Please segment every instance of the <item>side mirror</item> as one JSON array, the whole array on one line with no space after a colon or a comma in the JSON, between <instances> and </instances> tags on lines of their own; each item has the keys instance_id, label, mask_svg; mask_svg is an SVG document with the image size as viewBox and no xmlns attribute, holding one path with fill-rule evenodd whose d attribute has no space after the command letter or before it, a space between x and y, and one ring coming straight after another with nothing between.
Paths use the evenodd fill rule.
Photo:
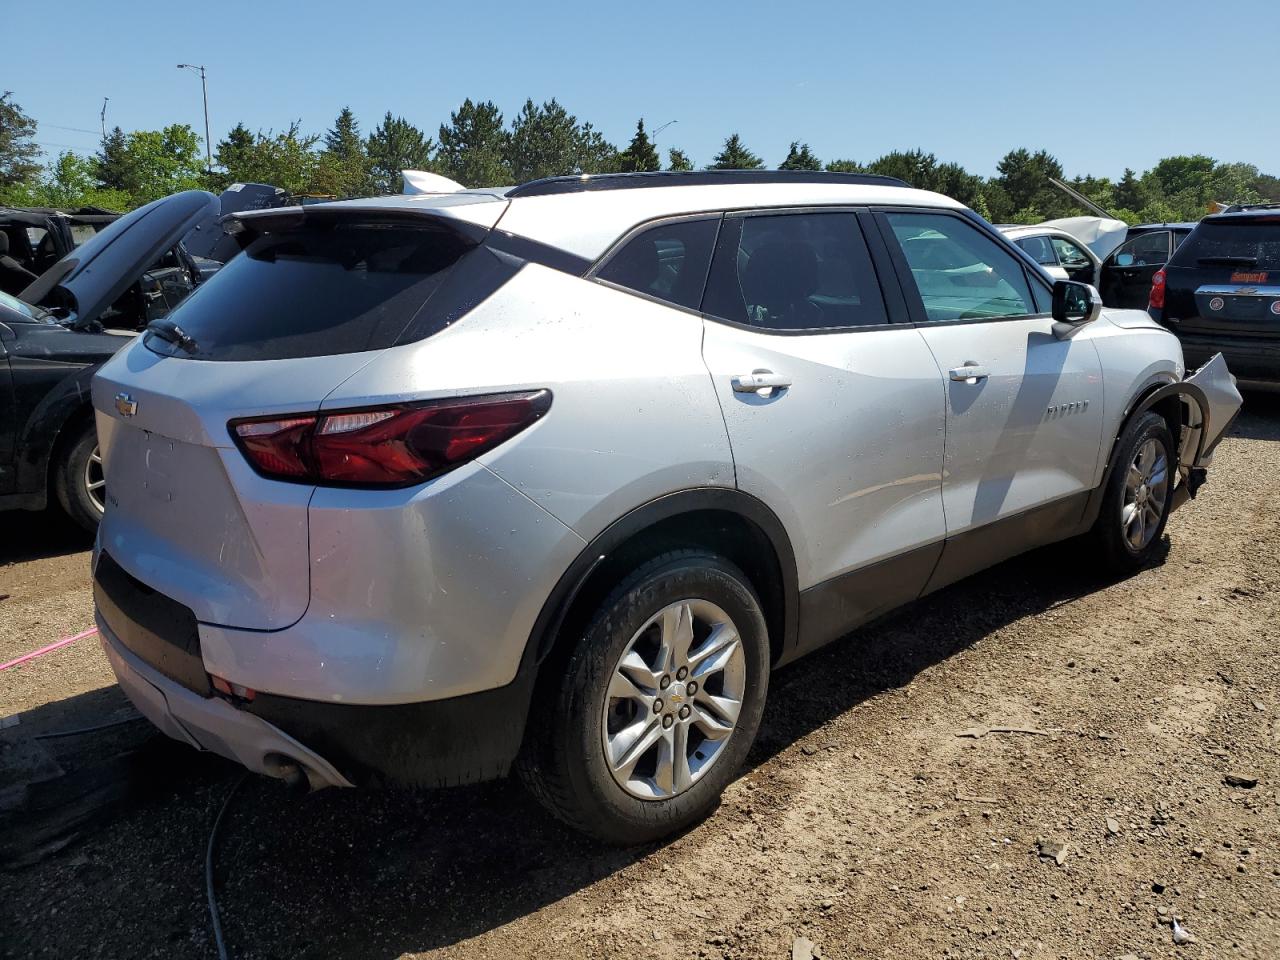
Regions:
<instances>
[{"instance_id":1,"label":"side mirror","mask_svg":"<svg viewBox=\"0 0 1280 960\"><path fill-rule=\"evenodd\" d=\"M1119 267L1128 267L1133 265L1134 261L1134 256L1129 253L1120 253L1115 258L1115 265Z\"/></svg>"},{"instance_id":2,"label":"side mirror","mask_svg":"<svg viewBox=\"0 0 1280 960\"><path fill-rule=\"evenodd\" d=\"M1054 283L1052 299L1052 316L1057 323L1078 327L1096 320L1102 311L1102 299L1096 288L1089 284L1066 280L1059 280Z\"/></svg>"}]
</instances>

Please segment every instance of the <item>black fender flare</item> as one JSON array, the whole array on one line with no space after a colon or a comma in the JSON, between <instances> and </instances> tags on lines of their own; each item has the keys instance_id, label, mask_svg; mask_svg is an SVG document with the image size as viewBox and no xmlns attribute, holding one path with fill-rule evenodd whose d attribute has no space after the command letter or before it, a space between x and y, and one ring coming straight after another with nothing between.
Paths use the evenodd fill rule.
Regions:
<instances>
[{"instance_id":1,"label":"black fender flare","mask_svg":"<svg viewBox=\"0 0 1280 960\"><path fill-rule=\"evenodd\" d=\"M521 671L533 672L550 651L569 611L592 574L609 555L634 537L662 521L685 514L703 511L717 511L735 514L753 524L763 532L773 548L781 574L781 590L783 607L781 649L785 652L793 647L797 639L799 602L798 574L791 540L779 518L762 500L735 488L705 487L669 493L633 509L615 521L587 544L561 577L549 595L536 619L522 660Z\"/></svg>"}]
</instances>

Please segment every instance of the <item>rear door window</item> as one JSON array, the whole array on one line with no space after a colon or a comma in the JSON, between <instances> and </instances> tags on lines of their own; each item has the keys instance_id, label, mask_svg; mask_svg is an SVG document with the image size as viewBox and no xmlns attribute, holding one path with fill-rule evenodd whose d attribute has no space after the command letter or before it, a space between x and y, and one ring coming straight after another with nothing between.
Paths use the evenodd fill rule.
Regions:
<instances>
[{"instance_id":1,"label":"rear door window","mask_svg":"<svg viewBox=\"0 0 1280 960\"><path fill-rule=\"evenodd\" d=\"M888 322L880 287L856 214L846 212L755 215L725 219L703 306L704 313L742 324L774 330L825 330L884 324Z\"/></svg>"},{"instance_id":2,"label":"rear door window","mask_svg":"<svg viewBox=\"0 0 1280 960\"><path fill-rule=\"evenodd\" d=\"M1091 263L1090 259L1083 249L1071 241L1058 237L1051 237L1050 240L1058 257L1060 264L1069 271L1077 270L1089 267Z\"/></svg>"},{"instance_id":3,"label":"rear door window","mask_svg":"<svg viewBox=\"0 0 1280 960\"><path fill-rule=\"evenodd\" d=\"M353 223L264 234L254 239L169 316L195 344L186 350L149 333L146 345L155 352L204 360L261 360L330 355L383 349L435 331L415 319L471 246L451 231L420 225Z\"/></svg>"},{"instance_id":4,"label":"rear door window","mask_svg":"<svg viewBox=\"0 0 1280 960\"><path fill-rule=\"evenodd\" d=\"M1252 220L1202 221L1180 247L1174 259L1176 266L1218 266L1232 268L1243 273L1280 271L1280 215Z\"/></svg>"},{"instance_id":5,"label":"rear door window","mask_svg":"<svg viewBox=\"0 0 1280 960\"><path fill-rule=\"evenodd\" d=\"M678 306L696 310L701 300L720 218L676 221L657 225L636 235L609 259L596 274L597 278Z\"/></svg>"},{"instance_id":6,"label":"rear door window","mask_svg":"<svg viewBox=\"0 0 1280 960\"><path fill-rule=\"evenodd\" d=\"M1054 266L1059 263L1053 246L1048 238L1041 236L1021 238L1015 241L1016 245L1029 254L1037 264L1044 266Z\"/></svg>"}]
</instances>

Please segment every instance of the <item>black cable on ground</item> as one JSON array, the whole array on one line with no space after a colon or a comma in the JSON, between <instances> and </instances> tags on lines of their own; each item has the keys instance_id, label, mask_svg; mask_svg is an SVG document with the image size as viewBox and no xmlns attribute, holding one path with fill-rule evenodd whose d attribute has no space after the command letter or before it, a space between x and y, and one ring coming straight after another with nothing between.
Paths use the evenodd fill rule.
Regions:
<instances>
[{"instance_id":1,"label":"black cable on ground","mask_svg":"<svg viewBox=\"0 0 1280 960\"><path fill-rule=\"evenodd\" d=\"M33 735L30 739L37 740L54 739L85 734L119 726L145 719L140 713L131 717L124 719L86 727Z\"/></svg>"},{"instance_id":2,"label":"black cable on ground","mask_svg":"<svg viewBox=\"0 0 1280 960\"><path fill-rule=\"evenodd\" d=\"M221 823L233 797L248 778L248 773L244 773L235 783L228 792L213 823L206 851L205 866L205 875L208 903L217 953L220 960L230 960L224 940L214 887L214 856Z\"/></svg>"}]
</instances>

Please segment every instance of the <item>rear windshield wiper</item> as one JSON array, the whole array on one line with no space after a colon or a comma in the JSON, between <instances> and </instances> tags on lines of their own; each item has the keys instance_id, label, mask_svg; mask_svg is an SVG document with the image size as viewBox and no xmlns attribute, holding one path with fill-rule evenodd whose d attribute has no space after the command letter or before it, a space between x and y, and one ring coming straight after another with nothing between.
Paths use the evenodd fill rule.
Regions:
<instances>
[{"instance_id":1,"label":"rear windshield wiper","mask_svg":"<svg viewBox=\"0 0 1280 960\"><path fill-rule=\"evenodd\" d=\"M175 345L189 353L194 353L197 348L197 341L188 335L178 324L165 318L159 318L148 323L145 330L165 341Z\"/></svg>"},{"instance_id":2,"label":"rear windshield wiper","mask_svg":"<svg viewBox=\"0 0 1280 960\"><path fill-rule=\"evenodd\" d=\"M1258 261L1256 257L1241 256L1213 256L1199 257L1196 261L1200 264L1235 265L1248 266L1256 266Z\"/></svg>"}]
</instances>

